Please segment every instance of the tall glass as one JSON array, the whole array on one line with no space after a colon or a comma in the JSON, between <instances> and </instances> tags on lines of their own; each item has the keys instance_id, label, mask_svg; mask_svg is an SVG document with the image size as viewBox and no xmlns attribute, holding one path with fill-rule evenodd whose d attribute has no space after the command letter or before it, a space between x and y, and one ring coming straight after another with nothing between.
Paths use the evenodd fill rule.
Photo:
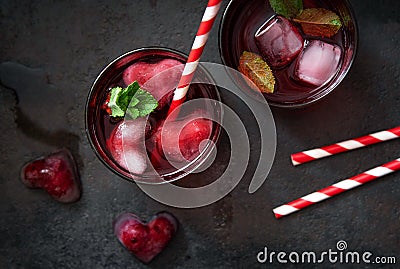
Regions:
<instances>
[{"instance_id":1,"label":"tall glass","mask_svg":"<svg viewBox=\"0 0 400 269\"><path fill-rule=\"evenodd\" d=\"M180 52L172 49L159 47L150 47L137 49L124 54L113 61L103 69L93 84L88 96L87 100L85 116L86 122L86 130L89 141L98 158L112 171L123 178L131 181L133 180L146 183L158 183L175 181L189 174L203 163L208 158L211 153L213 144L217 142L220 132L220 125L212 123L211 133L207 145L203 147L199 155L188 163L185 167L176 168L169 164L166 159L158 160L156 165L151 157L152 149L146 148L145 150L148 157L148 163L151 163L161 180L154 180L154 174L150 173L133 173L116 161L107 144L112 132L116 128L117 122L113 119L105 112L104 107L110 87L111 88L122 83L122 74L128 67L137 62L156 63L165 59L171 59L179 61L183 64L186 62L187 56ZM195 76L202 81L206 81L210 84L203 83L199 84L193 83L190 88L185 102L191 100L202 98L211 99L220 101L220 97L216 86L214 86L211 76L200 65ZM168 109L168 105L164 109L156 111L150 114L147 121L153 125L165 119ZM211 106L206 101L203 108L214 115L217 119L221 118L221 109L217 106Z\"/></svg>"}]
</instances>

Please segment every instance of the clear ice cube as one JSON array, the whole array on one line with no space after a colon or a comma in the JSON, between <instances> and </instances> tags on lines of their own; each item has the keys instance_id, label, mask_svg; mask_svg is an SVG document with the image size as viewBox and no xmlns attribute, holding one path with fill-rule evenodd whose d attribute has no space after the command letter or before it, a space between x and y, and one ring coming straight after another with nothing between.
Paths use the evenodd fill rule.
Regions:
<instances>
[{"instance_id":1,"label":"clear ice cube","mask_svg":"<svg viewBox=\"0 0 400 269\"><path fill-rule=\"evenodd\" d=\"M304 49L299 56L296 63L295 70L294 74L296 79L317 86L319 86L331 80L338 70L341 57L341 48L334 44L327 43L323 41L319 40L311 40Z\"/></svg>"},{"instance_id":2,"label":"clear ice cube","mask_svg":"<svg viewBox=\"0 0 400 269\"><path fill-rule=\"evenodd\" d=\"M286 18L279 16L274 16L263 24L257 31L255 35L256 44L261 54L270 65L277 68L282 67L290 63L299 54L303 47L304 40L296 27Z\"/></svg>"},{"instance_id":3,"label":"clear ice cube","mask_svg":"<svg viewBox=\"0 0 400 269\"><path fill-rule=\"evenodd\" d=\"M124 151L124 155L122 160L119 160L122 162L122 166L126 169L131 173L138 174L142 174L147 168L147 157L145 154L145 149L128 149Z\"/></svg>"},{"instance_id":4,"label":"clear ice cube","mask_svg":"<svg viewBox=\"0 0 400 269\"><path fill-rule=\"evenodd\" d=\"M117 162L124 168L132 173L139 174L143 173L147 167L147 162L146 149L144 145L144 137L146 125L146 118L139 118L134 120L127 120L121 121L111 134L107 141L107 146L111 154L115 160Z\"/></svg>"}]
</instances>

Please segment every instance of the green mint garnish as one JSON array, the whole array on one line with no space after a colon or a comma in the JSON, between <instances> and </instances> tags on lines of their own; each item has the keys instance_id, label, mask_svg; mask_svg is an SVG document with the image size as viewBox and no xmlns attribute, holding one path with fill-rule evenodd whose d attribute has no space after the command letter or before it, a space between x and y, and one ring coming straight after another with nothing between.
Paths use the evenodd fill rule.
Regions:
<instances>
[{"instance_id":1,"label":"green mint garnish","mask_svg":"<svg viewBox=\"0 0 400 269\"><path fill-rule=\"evenodd\" d=\"M314 36L331 37L337 33L340 29L342 25L340 18L337 14L332 11L322 8L307 8L309 9L304 9L302 13L295 18L293 20L301 25L302 29L305 34Z\"/></svg>"},{"instance_id":2,"label":"green mint garnish","mask_svg":"<svg viewBox=\"0 0 400 269\"><path fill-rule=\"evenodd\" d=\"M333 19L335 20L331 20L330 23L330 24L340 26L340 28L342 24L340 20L341 19Z\"/></svg>"},{"instance_id":3,"label":"green mint garnish","mask_svg":"<svg viewBox=\"0 0 400 269\"><path fill-rule=\"evenodd\" d=\"M116 87L111 89L110 98L108 106L111 110L111 117L121 117L128 116L132 119L135 119L139 117L143 117L151 113L157 108L158 104L157 100L150 93L145 90L141 88L137 81L135 81L126 88Z\"/></svg>"},{"instance_id":4,"label":"green mint garnish","mask_svg":"<svg viewBox=\"0 0 400 269\"><path fill-rule=\"evenodd\" d=\"M303 1L301 0L269 0L271 6L274 11L279 15L281 15L287 18L293 18L300 14L302 12L303 8Z\"/></svg>"}]
</instances>

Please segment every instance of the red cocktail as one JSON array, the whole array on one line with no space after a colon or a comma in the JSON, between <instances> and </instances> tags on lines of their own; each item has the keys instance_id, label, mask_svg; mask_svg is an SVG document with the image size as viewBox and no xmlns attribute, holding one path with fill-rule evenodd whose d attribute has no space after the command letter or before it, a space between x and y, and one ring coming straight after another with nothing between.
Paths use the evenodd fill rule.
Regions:
<instances>
[{"instance_id":1,"label":"red cocktail","mask_svg":"<svg viewBox=\"0 0 400 269\"><path fill-rule=\"evenodd\" d=\"M297 13L287 14L285 9L282 16L275 11L268 0L232 0L225 11L220 30L220 51L223 62L230 67L237 69L249 77L262 76L257 78L267 86L261 88L264 96L271 105L283 107L297 107L307 105L325 96L339 84L347 73L354 59L357 42L357 29L355 19L348 1L344 0L325 1L321 0L281 1L283 3L301 3L301 8ZM266 74L271 73L272 81L263 74L248 74L260 67L260 60L264 61L270 69L264 68ZM238 78L234 78L244 90L250 88ZM257 62L246 70L245 64ZM244 51L252 54L243 55Z\"/></svg>"},{"instance_id":2,"label":"red cocktail","mask_svg":"<svg viewBox=\"0 0 400 269\"><path fill-rule=\"evenodd\" d=\"M208 116L220 118L222 113L219 108L205 101L211 99L220 100L217 89L208 73L200 67L196 74L198 80L209 83L192 83L185 102L193 100L200 100L195 107L186 109L172 123L164 124L173 92L180 78L186 58L184 54L170 49L162 48L143 48L125 54L115 60L104 69L94 83L88 97L86 109L86 127L89 140L96 154L112 171L125 178L142 182L159 183L178 179L188 174L205 161L212 149L212 144L216 142L220 129L219 125L207 119ZM111 93L114 89L131 87L134 83L157 100L157 107L148 115L139 115L148 104L141 105L141 101L145 99L145 95L135 95L139 101L131 101L127 107L125 116L114 116L112 109L113 97ZM206 145L199 146L203 140L209 141ZM176 168L175 163L185 164ZM129 111L137 116L129 116Z\"/></svg>"}]
</instances>

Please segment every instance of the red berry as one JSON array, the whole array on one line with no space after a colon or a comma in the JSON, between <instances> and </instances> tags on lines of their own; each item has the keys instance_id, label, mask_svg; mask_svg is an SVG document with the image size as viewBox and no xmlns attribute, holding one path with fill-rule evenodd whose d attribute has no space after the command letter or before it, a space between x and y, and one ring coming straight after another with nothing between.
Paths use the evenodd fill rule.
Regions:
<instances>
[{"instance_id":1,"label":"red berry","mask_svg":"<svg viewBox=\"0 0 400 269\"><path fill-rule=\"evenodd\" d=\"M107 97L103 105L102 104L102 109L103 109L110 115L112 114L112 110L111 109L108 105L111 97L111 93L110 91L107 95Z\"/></svg>"}]
</instances>

